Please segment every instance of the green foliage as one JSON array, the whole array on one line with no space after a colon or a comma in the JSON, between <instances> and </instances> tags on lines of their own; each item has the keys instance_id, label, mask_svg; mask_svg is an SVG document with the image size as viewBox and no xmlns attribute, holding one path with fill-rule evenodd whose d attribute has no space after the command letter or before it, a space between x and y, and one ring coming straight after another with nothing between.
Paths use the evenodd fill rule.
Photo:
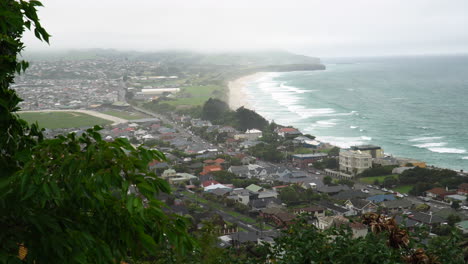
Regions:
<instances>
[{"instance_id":1,"label":"green foliage","mask_svg":"<svg viewBox=\"0 0 468 264\"><path fill-rule=\"evenodd\" d=\"M333 180L330 176L325 176L323 179L323 183L326 185L328 185L332 184Z\"/></svg>"},{"instance_id":2,"label":"green foliage","mask_svg":"<svg viewBox=\"0 0 468 264\"><path fill-rule=\"evenodd\" d=\"M455 224L456 223L460 222L461 220L460 216L459 216L455 214L451 214L447 217L447 221L448 225L453 227Z\"/></svg>"},{"instance_id":3,"label":"green foliage","mask_svg":"<svg viewBox=\"0 0 468 264\"><path fill-rule=\"evenodd\" d=\"M392 170L397 166L379 166L371 168L364 170L360 175L359 173L359 177L370 177L377 176L390 175L392 174Z\"/></svg>"},{"instance_id":4,"label":"green foliage","mask_svg":"<svg viewBox=\"0 0 468 264\"><path fill-rule=\"evenodd\" d=\"M241 107L236 110L236 117L238 121L238 129L242 131L249 129L255 128L256 129L263 130L269 124L267 120L260 115L254 111L243 107Z\"/></svg>"},{"instance_id":5,"label":"green foliage","mask_svg":"<svg viewBox=\"0 0 468 264\"><path fill-rule=\"evenodd\" d=\"M315 201L319 200L323 198L322 196L314 192L313 190L309 189L306 190L296 185L292 185L281 189L280 193L279 194L279 198L285 203L290 206L292 205L307 204L313 201Z\"/></svg>"},{"instance_id":6,"label":"green foliage","mask_svg":"<svg viewBox=\"0 0 468 264\"><path fill-rule=\"evenodd\" d=\"M435 187L440 187L444 188L447 187L450 189L455 188L462 183L467 182L466 178L457 175L457 172L451 170L445 169L431 169L415 167L415 168L405 171L399 176L400 184L413 184L414 188L410 192L410 194L415 195L421 195L423 192Z\"/></svg>"},{"instance_id":7,"label":"green foliage","mask_svg":"<svg viewBox=\"0 0 468 264\"><path fill-rule=\"evenodd\" d=\"M455 209L456 210L460 208L460 202L458 201L453 201L451 204L451 208Z\"/></svg>"},{"instance_id":8,"label":"green foliage","mask_svg":"<svg viewBox=\"0 0 468 264\"><path fill-rule=\"evenodd\" d=\"M224 102L218 99L214 99L210 98L204 103L202 110L202 114L201 118L205 120L215 121L218 120L222 119L225 114L230 111L229 106Z\"/></svg>"},{"instance_id":9,"label":"green foliage","mask_svg":"<svg viewBox=\"0 0 468 264\"><path fill-rule=\"evenodd\" d=\"M396 178L392 176L387 176L386 178L385 176L383 183L384 187L392 187L399 184L399 180Z\"/></svg>"},{"instance_id":10,"label":"green foliage","mask_svg":"<svg viewBox=\"0 0 468 264\"><path fill-rule=\"evenodd\" d=\"M18 250L20 244L27 248L27 255L22 262L33 263L115 263L129 256L138 258L147 255L157 255L159 245L175 247L180 254L192 249L193 241L187 234L187 224L185 219L175 215L166 214L162 211L163 203L154 198L160 192L170 192L168 184L148 170L148 163L154 159L161 160L166 159L162 153L145 149L141 147L135 149L126 140L118 139L110 143L102 140L97 126L78 137L74 134L62 135L52 139L46 139L34 123L31 127L17 116L18 104L21 100L10 86L14 80L15 74L27 69L28 63L17 59L24 46L20 39L25 29L32 29L37 39L48 41L49 35L40 25L36 10L42 4L37 1L5 0L0 2L0 129L2 133L0 137L0 225L3 229L0 233L0 263L19 263Z\"/></svg>"},{"instance_id":11,"label":"green foliage","mask_svg":"<svg viewBox=\"0 0 468 264\"><path fill-rule=\"evenodd\" d=\"M251 155L264 160L272 162L281 162L284 158L284 154L281 152L277 150L278 145L276 144L269 144L261 143L248 149L248 151Z\"/></svg>"},{"instance_id":12,"label":"green foliage","mask_svg":"<svg viewBox=\"0 0 468 264\"><path fill-rule=\"evenodd\" d=\"M318 161L314 162L313 166L318 169L322 169L326 168L331 169L337 169L339 168L339 164L338 159L334 158L325 158L321 161Z\"/></svg>"},{"instance_id":13,"label":"green foliage","mask_svg":"<svg viewBox=\"0 0 468 264\"><path fill-rule=\"evenodd\" d=\"M169 243L183 250L191 247L191 240L186 234L186 223L183 218L162 213L163 204L154 198L159 192L171 192L167 182L146 170L149 161L165 159L162 153L141 148L134 149L126 140L118 139L113 142L102 141L97 127L76 138L74 134L43 141L34 147L29 153L25 153L24 167L11 177L3 178L0 194L2 212L9 212L5 217L1 218L2 226L9 227L0 235L0 240L5 242L0 256L14 256L17 251L17 243L22 242L28 249L27 260L41 263L55 261L62 263L67 259L68 263L84 261L88 263L112 263L116 259L122 259L128 254L138 257L147 254L156 254L156 245ZM137 192L129 192L131 186L135 186Z\"/></svg>"},{"instance_id":14,"label":"green foliage","mask_svg":"<svg viewBox=\"0 0 468 264\"><path fill-rule=\"evenodd\" d=\"M350 187L353 187L354 185L354 181L347 179L340 179L336 182L339 184L346 185Z\"/></svg>"}]
</instances>

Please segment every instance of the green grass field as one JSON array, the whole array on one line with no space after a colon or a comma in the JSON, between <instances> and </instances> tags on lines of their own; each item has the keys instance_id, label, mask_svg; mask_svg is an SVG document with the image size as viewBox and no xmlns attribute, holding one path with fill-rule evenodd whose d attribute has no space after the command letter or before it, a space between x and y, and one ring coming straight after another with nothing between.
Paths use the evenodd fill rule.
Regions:
<instances>
[{"instance_id":1,"label":"green grass field","mask_svg":"<svg viewBox=\"0 0 468 264\"><path fill-rule=\"evenodd\" d=\"M128 120L132 120L145 118L149 117L149 116L139 113L133 113L124 111L112 110L108 110L110 111L106 111L102 112L102 113L117 117Z\"/></svg>"},{"instance_id":2,"label":"green grass field","mask_svg":"<svg viewBox=\"0 0 468 264\"><path fill-rule=\"evenodd\" d=\"M399 186L395 188L392 189L395 191L401 193L407 193L414 187L410 185L401 185L403 186Z\"/></svg>"},{"instance_id":3,"label":"green grass field","mask_svg":"<svg viewBox=\"0 0 468 264\"><path fill-rule=\"evenodd\" d=\"M20 117L24 119L29 123L39 122L38 123L40 127L53 129L58 128L87 127L97 125L107 125L112 123L112 121L107 120L92 116L87 114L76 112L29 112L27 113L19 113Z\"/></svg>"},{"instance_id":4,"label":"green grass field","mask_svg":"<svg viewBox=\"0 0 468 264\"><path fill-rule=\"evenodd\" d=\"M190 94L190 98L176 98L173 100L165 102L174 106L185 105L192 106L201 105L207 101L210 97L214 97L213 92L216 90L221 91L222 89L221 87L212 85L205 86L191 86L182 88L179 94Z\"/></svg>"},{"instance_id":5,"label":"green grass field","mask_svg":"<svg viewBox=\"0 0 468 264\"><path fill-rule=\"evenodd\" d=\"M391 175L381 176L368 177L365 177L359 178L359 181L367 184L374 184L374 182L375 180L379 180L380 183L382 183L386 177L390 176L395 177L397 177L397 175L395 174Z\"/></svg>"}]
</instances>

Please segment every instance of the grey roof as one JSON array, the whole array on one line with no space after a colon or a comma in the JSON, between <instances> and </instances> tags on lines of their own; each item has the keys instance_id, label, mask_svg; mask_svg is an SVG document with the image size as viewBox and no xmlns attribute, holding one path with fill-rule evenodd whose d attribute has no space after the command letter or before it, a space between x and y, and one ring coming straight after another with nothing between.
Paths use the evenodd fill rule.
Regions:
<instances>
[{"instance_id":1,"label":"grey roof","mask_svg":"<svg viewBox=\"0 0 468 264\"><path fill-rule=\"evenodd\" d=\"M395 220L399 225L403 225L405 227L412 227L421 225L420 223L416 221L409 218L406 218L400 215L396 215L398 216L395 216Z\"/></svg>"},{"instance_id":2,"label":"grey roof","mask_svg":"<svg viewBox=\"0 0 468 264\"><path fill-rule=\"evenodd\" d=\"M230 190L222 188L219 188L215 189L209 192L212 193L218 196L223 196L228 193L230 192Z\"/></svg>"},{"instance_id":3,"label":"grey roof","mask_svg":"<svg viewBox=\"0 0 468 264\"><path fill-rule=\"evenodd\" d=\"M294 158L304 159L313 158L317 158L326 157L329 155L325 153L322 153L318 152L320 153L303 154L296 154L291 156Z\"/></svg>"},{"instance_id":4,"label":"grey roof","mask_svg":"<svg viewBox=\"0 0 468 264\"><path fill-rule=\"evenodd\" d=\"M350 211L346 208L344 208L336 205L328 201L324 200L323 200L316 203L317 204L330 210L340 213L344 213L348 211Z\"/></svg>"},{"instance_id":5,"label":"grey roof","mask_svg":"<svg viewBox=\"0 0 468 264\"><path fill-rule=\"evenodd\" d=\"M302 178L307 177L307 174L303 171L294 171L290 173L289 177L292 178Z\"/></svg>"},{"instance_id":6,"label":"grey roof","mask_svg":"<svg viewBox=\"0 0 468 264\"><path fill-rule=\"evenodd\" d=\"M247 166L231 166L228 170L237 175L242 175L249 174L249 170Z\"/></svg>"},{"instance_id":7,"label":"grey roof","mask_svg":"<svg viewBox=\"0 0 468 264\"><path fill-rule=\"evenodd\" d=\"M411 208L414 203L406 199L399 199L395 200L384 201L381 206L392 209L397 208Z\"/></svg>"},{"instance_id":8,"label":"grey roof","mask_svg":"<svg viewBox=\"0 0 468 264\"><path fill-rule=\"evenodd\" d=\"M346 185L338 185L332 186L328 185L324 185L324 186L317 188L317 191L323 193L337 193L341 191L350 190L350 187Z\"/></svg>"},{"instance_id":9,"label":"grey roof","mask_svg":"<svg viewBox=\"0 0 468 264\"><path fill-rule=\"evenodd\" d=\"M259 199L251 200L250 203L253 208L258 208L258 209L262 208L266 208L268 204L272 203L277 204L281 204L280 200L276 198L261 198L263 199Z\"/></svg>"},{"instance_id":10,"label":"grey roof","mask_svg":"<svg viewBox=\"0 0 468 264\"><path fill-rule=\"evenodd\" d=\"M436 215L432 214L432 215L420 212L415 212L408 216L408 217L416 221L421 222L427 224L435 224L444 222L444 219Z\"/></svg>"},{"instance_id":11,"label":"grey roof","mask_svg":"<svg viewBox=\"0 0 468 264\"><path fill-rule=\"evenodd\" d=\"M355 198L367 198L369 195L358 190L344 190L346 191L339 192L339 193L332 196L332 198L339 200L347 200Z\"/></svg>"},{"instance_id":12,"label":"grey roof","mask_svg":"<svg viewBox=\"0 0 468 264\"><path fill-rule=\"evenodd\" d=\"M353 207L357 208L358 209L362 209L369 204L373 202L371 202L363 199L351 199L350 202L352 203Z\"/></svg>"}]
</instances>

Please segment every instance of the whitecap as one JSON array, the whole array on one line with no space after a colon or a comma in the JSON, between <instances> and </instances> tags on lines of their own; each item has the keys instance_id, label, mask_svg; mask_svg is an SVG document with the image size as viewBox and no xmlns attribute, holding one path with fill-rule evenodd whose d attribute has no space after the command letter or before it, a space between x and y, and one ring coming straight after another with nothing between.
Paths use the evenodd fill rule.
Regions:
<instances>
[{"instance_id":1,"label":"whitecap","mask_svg":"<svg viewBox=\"0 0 468 264\"><path fill-rule=\"evenodd\" d=\"M445 142L435 142L431 143L427 143L412 145L419 148L425 148L438 147L442 147L448 144Z\"/></svg>"},{"instance_id":2,"label":"whitecap","mask_svg":"<svg viewBox=\"0 0 468 264\"><path fill-rule=\"evenodd\" d=\"M408 141L413 142L424 142L436 140L444 138L440 136L437 137L421 137L408 140Z\"/></svg>"},{"instance_id":3,"label":"whitecap","mask_svg":"<svg viewBox=\"0 0 468 264\"><path fill-rule=\"evenodd\" d=\"M350 126L351 129L355 129L359 127L356 126Z\"/></svg>"},{"instance_id":4,"label":"whitecap","mask_svg":"<svg viewBox=\"0 0 468 264\"><path fill-rule=\"evenodd\" d=\"M356 90L352 88L348 88L345 90L350 91L354 91Z\"/></svg>"},{"instance_id":5,"label":"whitecap","mask_svg":"<svg viewBox=\"0 0 468 264\"><path fill-rule=\"evenodd\" d=\"M430 151L438 153L448 153L459 154L466 153L466 151L465 149L449 148L428 148Z\"/></svg>"},{"instance_id":6,"label":"whitecap","mask_svg":"<svg viewBox=\"0 0 468 264\"><path fill-rule=\"evenodd\" d=\"M372 137L364 136L359 137L363 140L369 141L372 140Z\"/></svg>"},{"instance_id":7,"label":"whitecap","mask_svg":"<svg viewBox=\"0 0 468 264\"><path fill-rule=\"evenodd\" d=\"M323 136L319 136L318 135L317 140L324 142L326 142L339 147L342 148L350 148L351 146L362 145L366 143L366 140L365 140L360 137L343 137Z\"/></svg>"},{"instance_id":8,"label":"whitecap","mask_svg":"<svg viewBox=\"0 0 468 264\"><path fill-rule=\"evenodd\" d=\"M461 159L466 160L468 160L468 156L464 156L466 157L462 157Z\"/></svg>"}]
</instances>

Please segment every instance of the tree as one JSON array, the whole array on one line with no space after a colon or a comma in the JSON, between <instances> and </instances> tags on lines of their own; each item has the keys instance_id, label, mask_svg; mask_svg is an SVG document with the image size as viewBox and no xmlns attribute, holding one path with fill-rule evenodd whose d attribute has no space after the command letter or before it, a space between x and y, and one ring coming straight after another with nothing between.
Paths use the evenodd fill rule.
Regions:
<instances>
[{"instance_id":1,"label":"tree","mask_svg":"<svg viewBox=\"0 0 468 264\"><path fill-rule=\"evenodd\" d=\"M289 187L282 188L279 194L279 198L284 202L288 204L295 203L296 203L299 201L300 197L298 193L292 186L287 186Z\"/></svg>"},{"instance_id":2,"label":"tree","mask_svg":"<svg viewBox=\"0 0 468 264\"><path fill-rule=\"evenodd\" d=\"M461 220L460 216L455 214L451 214L447 217L447 221L448 225L453 227L455 224L456 223L460 222Z\"/></svg>"},{"instance_id":3,"label":"tree","mask_svg":"<svg viewBox=\"0 0 468 264\"><path fill-rule=\"evenodd\" d=\"M210 98L204 103L202 110L202 119L213 121L221 119L226 112L230 111L228 105L224 102L218 99L214 99Z\"/></svg>"},{"instance_id":4,"label":"tree","mask_svg":"<svg viewBox=\"0 0 468 264\"><path fill-rule=\"evenodd\" d=\"M330 176L325 176L323 179L323 183L326 185L331 185L333 180L332 179Z\"/></svg>"},{"instance_id":5,"label":"tree","mask_svg":"<svg viewBox=\"0 0 468 264\"><path fill-rule=\"evenodd\" d=\"M39 22L36 8L43 5L38 1L2 0L0 4L0 129L0 166L2 173L0 177L0 225L3 229L0 233L0 263L13 263L23 262L32 263L115 263L129 256L137 258L146 255L159 255L159 245L170 245L182 252L192 249L193 241L187 234L187 223L184 217L163 213L161 201L156 200L156 195L161 192L171 192L168 184L148 170L148 163L153 160L165 160L161 152L134 147L126 140L120 138L110 143L102 140L97 126L88 130L78 138L74 133L59 136L53 139L45 139L37 124L29 125L16 114L19 109L18 104L21 100L11 87L16 73L26 70L28 63L17 59L24 46L21 39L25 29L33 29L37 38L48 42L49 35ZM19 248L28 249L21 260L17 257Z\"/></svg>"},{"instance_id":6,"label":"tree","mask_svg":"<svg viewBox=\"0 0 468 264\"><path fill-rule=\"evenodd\" d=\"M458 210L460 207L460 202L458 201L453 201L451 204L451 208L452 208L456 210Z\"/></svg>"}]
</instances>

